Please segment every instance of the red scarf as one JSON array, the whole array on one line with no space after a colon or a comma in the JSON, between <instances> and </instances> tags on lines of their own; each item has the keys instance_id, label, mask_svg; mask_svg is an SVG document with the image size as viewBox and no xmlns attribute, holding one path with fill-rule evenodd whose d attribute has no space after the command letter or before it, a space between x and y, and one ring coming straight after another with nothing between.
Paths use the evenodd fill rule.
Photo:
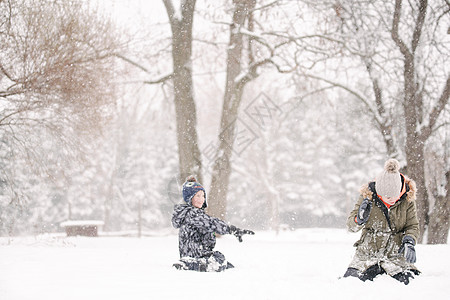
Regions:
<instances>
[{"instance_id":1,"label":"red scarf","mask_svg":"<svg viewBox=\"0 0 450 300\"><path fill-rule=\"evenodd\" d=\"M386 206L388 209L397 202L400 198L397 199L392 201L393 202L385 202L381 197L380 195L379 197Z\"/></svg>"}]
</instances>

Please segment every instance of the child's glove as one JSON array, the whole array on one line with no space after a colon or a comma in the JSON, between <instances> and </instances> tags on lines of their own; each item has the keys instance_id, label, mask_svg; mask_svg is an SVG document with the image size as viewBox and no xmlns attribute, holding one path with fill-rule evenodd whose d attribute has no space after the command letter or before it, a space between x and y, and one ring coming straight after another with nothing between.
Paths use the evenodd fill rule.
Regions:
<instances>
[{"instance_id":1,"label":"child's glove","mask_svg":"<svg viewBox=\"0 0 450 300\"><path fill-rule=\"evenodd\" d=\"M230 233L234 235L238 238L239 242L243 242L242 237L245 233L246 234L254 235L255 233L252 231L244 229L240 229L234 226L235 225L230 225Z\"/></svg>"},{"instance_id":2,"label":"child's glove","mask_svg":"<svg viewBox=\"0 0 450 300\"><path fill-rule=\"evenodd\" d=\"M415 263L416 261L416 255L414 245L415 247L415 241L411 236L407 235L405 235L402 241L402 244L398 252L403 254L406 259L407 263Z\"/></svg>"},{"instance_id":3,"label":"child's glove","mask_svg":"<svg viewBox=\"0 0 450 300\"><path fill-rule=\"evenodd\" d=\"M372 202L370 202L368 198L365 198L362 202L359 208L356 218L356 222L358 225L362 225L366 223L370 215L371 210L372 206Z\"/></svg>"}]
</instances>

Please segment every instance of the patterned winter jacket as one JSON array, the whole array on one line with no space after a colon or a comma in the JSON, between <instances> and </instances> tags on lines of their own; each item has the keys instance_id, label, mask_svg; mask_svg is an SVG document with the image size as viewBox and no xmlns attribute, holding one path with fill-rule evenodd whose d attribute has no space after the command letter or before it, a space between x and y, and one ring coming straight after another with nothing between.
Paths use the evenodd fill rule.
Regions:
<instances>
[{"instance_id":1,"label":"patterned winter jacket","mask_svg":"<svg viewBox=\"0 0 450 300\"><path fill-rule=\"evenodd\" d=\"M356 252L349 267L364 271L371 266L376 264L380 264L390 276L408 269L417 269L414 265L407 262L401 253L398 253L402 240L405 235L410 235L416 242L419 235L418 221L415 202L416 186L414 181L401 174L402 184L402 194L399 200L388 209L378 196L376 190L375 182L372 182L362 187L360 191L360 196L348 218L347 225L349 231L356 232L362 229L361 237L355 244ZM368 198L372 203L372 209L368 221L363 225L358 225L355 220L359 208L364 198Z\"/></svg>"},{"instance_id":2,"label":"patterned winter jacket","mask_svg":"<svg viewBox=\"0 0 450 300\"><path fill-rule=\"evenodd\" d=\"M224 221L210 216L205 213L203 209L200 209L188 204L180 204L175 206L172 218L172 223L175 228L179 228L179 246L180 258L187 257L198 258L210 256L216 243L215 233L222 234L230 234L230 228Z\"/></svg>"}]
</instances>

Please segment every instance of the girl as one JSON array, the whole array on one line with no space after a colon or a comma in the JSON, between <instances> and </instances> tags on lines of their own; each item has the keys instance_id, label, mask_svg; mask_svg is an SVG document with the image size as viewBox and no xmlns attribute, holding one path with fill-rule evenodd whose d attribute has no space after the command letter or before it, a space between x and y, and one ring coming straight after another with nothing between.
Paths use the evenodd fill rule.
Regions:
<instances>
[{"instance_id":1,"label":"girl","mask_svg":"<svg viewBox=\"0 0 450 300\"><path fill-rule=\"evenodd\" d=\"M202 186L193 176L190 176L183 185L183 196L184 204L175 205L172 219L172 223L175 228L179 228L179 244L180 260L172 266L178 269L206 272L214 271L218 272L235 267L226 260L223 254L218 251L213 251L216 243L215 233L222 234L234 234L242 243L242 235L247 234L254 234L253 231L239 229L232 225L228 225L222 220L207 215L204 210L207 206L205 189Z\"/></svg>"},{"instance_id":2,"label":"girl","mask_svg":"<svg viewBox=\"0 0 450 300\"><path fill-rule=\"evenodd\" d=\"M348 218L347 225L349 231L356 232L362 229L361 237L355 244L356 252L344 277L353 276L365 281L374 279L377 275L386 273L406 285L413 276L421 274L413 264L416 260L415 246L419 233L415 201L416 189L415 182L399 172L399 161L390 158L385 164L383 172L377 176L376 181L363 186L360 190L360 197Z\"/></svg>"}]
</instances>

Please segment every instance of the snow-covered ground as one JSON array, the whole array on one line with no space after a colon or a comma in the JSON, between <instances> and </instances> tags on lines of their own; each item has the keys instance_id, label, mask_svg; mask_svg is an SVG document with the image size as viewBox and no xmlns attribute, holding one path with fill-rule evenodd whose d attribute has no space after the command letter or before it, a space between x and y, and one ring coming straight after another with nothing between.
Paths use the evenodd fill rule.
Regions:
<instances>
[{"instance_id":1,"label":"snow-covered ground","mask_svg":"<svg viewBox=\"0 0 450 300\"><path fill-rule=\"evenodd\" d=\"M450 293L450 245L420 245L416 247L418 259L417 266L423 273L406 286L385 275L365 283L353 278L338 279L344 272L354 252L352 244L360 235L348 233L342 229L302 229L292 232L281 232L278 236L271 232L257 232L255 236L244 236L244 243L239 243L234 236L224 236L218 240L216 249L224 253L237 268L221 273L202 273L175 270L171 266L178 258L178 243L176 234L143 238L117 237L101 237L97 238L44 236L24 238L0 238L0 300L44 299L48 300L127 299L318 299L419 299L446 299Z\"/></svg>"}]
</instances>

